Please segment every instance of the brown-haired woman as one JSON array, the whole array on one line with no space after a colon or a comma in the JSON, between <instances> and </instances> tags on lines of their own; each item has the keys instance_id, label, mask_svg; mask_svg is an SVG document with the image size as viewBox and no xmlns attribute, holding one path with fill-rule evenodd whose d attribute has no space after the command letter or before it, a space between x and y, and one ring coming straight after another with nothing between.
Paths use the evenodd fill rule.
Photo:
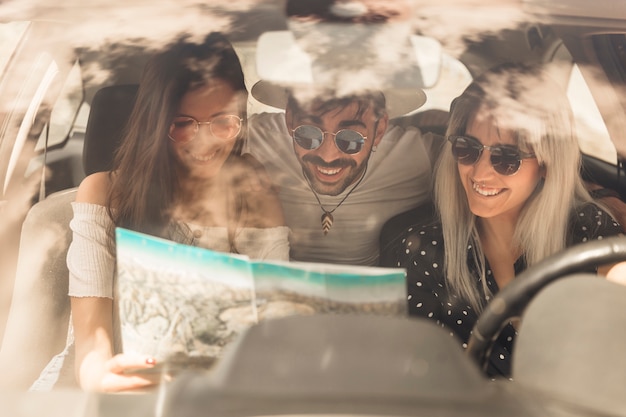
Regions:
<instances>
[{"instance_id":1,"label":"brown-haired woman","mask_svg":"<svg viewBox=\"0 0 626 417\"><path fill-rule=\"evenodd\" d=\"M211 33L199 44L183 38L152 58L145 68L123 142L117 153L113 171L91 174L81 184L77 194L72 222L73 240L68 255L71 305L75 343L75 366L77 380L83 389L93 391L117 391L142 388L157 383L157 377L129 372L131 368L149 368L155 364L152 358L121 353L113 318L113 284L115 272L114 227L121 227L219 251L241 253L253 258L288 260L288 233L277 196L263 177L264 173L257 162L249 155L242 155L246 132L247 92L239 59L229 42L220 34Z\"/></svg>"}]
</instances>

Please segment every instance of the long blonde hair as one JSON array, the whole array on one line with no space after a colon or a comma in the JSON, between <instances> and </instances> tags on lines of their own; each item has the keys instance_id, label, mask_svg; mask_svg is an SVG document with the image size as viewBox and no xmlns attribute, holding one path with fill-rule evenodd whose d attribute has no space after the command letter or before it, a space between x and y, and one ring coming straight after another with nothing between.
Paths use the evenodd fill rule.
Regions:
<instances>
[{"instance_id":1,"label":"long blonde hair","mask_svg":"<svg viewBox=\"0 0 626 417\"><path fill-rule=\"evenodd\" d=\"M581 155L568 100L561 88L540 68L509 64L491 70L477 78L452 104L446 136L463 134L479 112L485 110L498 127L512 133L521 149L533 152L545 173L545 177L525 203L518 220L513 238L529 266L565 248L568 235L568 223L576 207L591 200L580 176ZM458 172L457 163L452 155L449 141L444 147L435 169L434 198L441 221L445 247L444 273L451 292L467 300L479 312L484 304L484 298L491 295L486 283L486 259L480 243L476 223L476 217L470 210ZM477 277L470 272L468 261L474 264L481 278L482 292L476 284ZM475 259L468 260L468 246L473 246Z\"/></svg>"}]
</instances>

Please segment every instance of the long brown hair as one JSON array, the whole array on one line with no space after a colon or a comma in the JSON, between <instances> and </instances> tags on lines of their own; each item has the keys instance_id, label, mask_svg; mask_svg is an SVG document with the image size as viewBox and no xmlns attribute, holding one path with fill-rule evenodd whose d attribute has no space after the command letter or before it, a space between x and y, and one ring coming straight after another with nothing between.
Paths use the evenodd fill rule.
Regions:
<instances>
[{"instance_id":1,"label":"long brown hair","mask_svg":"<svg viewBox=\"0 0 626 417\"><path fill-rule=\"evenodd\" d=\"M135 105L131 114L122 143L115 156L111 179L112 184L107 206L114 225L158 236L168 237L172 207L177 198L180 189L176 166L168 148L168 128L183 97L187 92L205 85L213 79L218 78L229 84L236 91L248 97L241 64L232 46L224 36L218 33L209 33L201 43L194 43L186 37L181 38L153 57L144 68ZM246 135L246 100L244 99L239 111L243 121L242 129L226 163L239 159L243 148Z\"/></svg>"}]
</instances>

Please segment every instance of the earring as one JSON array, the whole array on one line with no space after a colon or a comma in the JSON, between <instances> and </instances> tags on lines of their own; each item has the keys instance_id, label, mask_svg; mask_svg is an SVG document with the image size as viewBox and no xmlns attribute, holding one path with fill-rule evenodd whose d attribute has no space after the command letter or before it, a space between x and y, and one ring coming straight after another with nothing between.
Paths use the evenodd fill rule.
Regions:
<instances>
[{"instance_id":1,"label":"earring","mask_svg":"<svg viewBox=\"0 0 626 417\"><path fill-rule=\"evenodd\" d=\"M372 150L372 152L376 152L377 150L377 145L373 145Z\"/></svg>"}]
</instances>

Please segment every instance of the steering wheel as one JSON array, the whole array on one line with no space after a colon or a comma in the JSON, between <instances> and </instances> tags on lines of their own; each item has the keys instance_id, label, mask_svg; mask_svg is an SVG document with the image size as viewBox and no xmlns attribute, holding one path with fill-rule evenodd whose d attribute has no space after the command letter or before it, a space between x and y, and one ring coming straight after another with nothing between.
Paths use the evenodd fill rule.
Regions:
<instances>
[{"instance_id":1,"label":"steering wheel","mask_svg":"<svg viewBox=\"0 0 626 417\"><path fill-rule=\"evenodd\" d=\"M511 320L519 317L529 302L539 291L552 282L556 280L597 265L609 264L626 260L626 237L616 236L573 246L549 257L530 267L519 275L496 295L483 311L475 324L469 340L466 352L471 358L475 360L482 370L486 369L493 345L503 327Z\"/></svg>"}]
</instances>

